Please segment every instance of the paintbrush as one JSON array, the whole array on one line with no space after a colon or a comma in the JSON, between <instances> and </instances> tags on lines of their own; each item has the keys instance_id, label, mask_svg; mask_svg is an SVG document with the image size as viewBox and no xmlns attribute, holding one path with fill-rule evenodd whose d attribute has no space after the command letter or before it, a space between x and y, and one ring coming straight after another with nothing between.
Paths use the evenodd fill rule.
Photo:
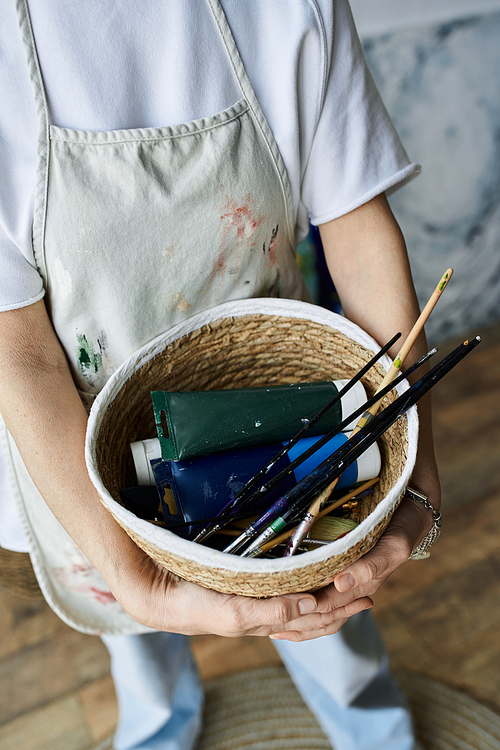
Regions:
<instances>
[{"instance_id":1,"label":"paintbrush","mask_svg":"<svg viewBox=\"0 0 500 750\"><path fill-rule=\"evenodd\" d=\"M328 544L343 536L358 526L358 522L348 518L344 518L328 516L322 519L318 518L308 534L305 540L308 544Z\"/></svg>"},{"instance_id":2,"label":"paintbrush","mask_svg":"<svg viewBox=\"0 0 500 750\"><path fill-rule=\"evenodd\" d=\"M400 371L402 365L416 340L422 331L426 322L453 274L453 269L449 268L443 275L402 346L385 375L377 390L375 395L379 394L387 384L391 383ZM322 502L323 495L334 489L335 483L330 488L326 488L320 497L312 503L305 517L292 536L283 553L284 557L293 555L304 537L314 522ZM380 407L382 398L372 404L360 418L350 437L356 434L358 430L374 417Z\"/></svg>"},{"instance_id":3,"label":"paintbrush","mask_svg":"<svg viewBox=\"0 0 500 750\"><path fill-rule=\"evenodd\" d=\"M448 268L443 275L406 339L401 349L396 356L379 386L377 392L381 391L387 384L393 381L400 371L400 369L416 340L421 333L430 315L447 285L453 274L453 269ZM368 419L376 414L380 405L380 401L371 406L368 411L370 416L367 415L363 418ZM365 423L362 416L357 426L362 427Z\"/></svg>"},{"instance_id":4,"label":"paintbrush","mask_svg":"<svg viewBox=\"0 0 500 750\"><path fill-rule=\"evenodd\" d=\"M362 485L352 490L342 497L330 503L328 503L323 507L318 516L318 519L330 513L335 509L343 505L353 499L359 498L360 499L373 492L372 486L379 481L379 476L367 481ZM276 546L288 540L293 533L294 526L259 547L256 551L255 557L268 552Z\"/></svg>"},{"instance_id":5,"label":"paintbrush","mask_svg":"<svg viewBox=\"0 0 500 750\"><path fill-rule=\"evenodd\" d=\"M254 557L265 543L280 533L285 526L297 519L325 484L342 473L367 447L367 443L374 442L393 422L387 419L382 424L378 423L368 426L356 436L358 443L347 452L337 451L319 467L307 477L299 482L293 490L286 494L255 522L251 525L253 538L262 528L263 530L251 544L240 555L244 557ZM317 474L321 470L327 474ZM374 439L369 440L372 434ZM282 507L277 507L280 502Z\"/></svg>"},{"instance_id":6,"label":"paintbrush","mask_svg":"<svg viewBox=\"0 0 500 750\"><path fill-rule=\"evenodd\" d=\"M335 517L328 517L321 520L317 520L310 532L305 538L298 549L302 552L307 552L320 546L324 546L345 536L357 526L357 522L347 518ZM276 538L268 545L269 549L263 553L269 552L275 547L282 543L286 537L286 533ZM276 554L270 556L276 558Z\"/></svg>"},{"instance_id":7,"label":"paintbrush","mask_svg":"<svg viewBox=\"0 0 500 750\"><path fill-rule=\"evenodd\" d=\"M376 353L372 357L349 381L318 413L305 423L299 431L257 474L252 477L227 505L222 508L218 515L222 518L232 510L246 503L251 491L257 484L309 431L348 391L359 381L394 344L402 335L398 333ZM213 526L210 524L201 530L193 541L199 542L215 533L222 525ZM352 420L352 414L347 422L348 425Z\"/></svg>"},{"instance_id":8,"label":"paintbrush","mask_svg":"<svg viewBox=\"0 0 500 750\"><path fill-rule=\"evenodd\" d=\"M284 526L299 516L309 506L311 495L314 497L327 487L370 445L376 440L397 420L474 348L480 343L480 336L470 341L466 341L458 347L391 404L369 422L352 438L274 504L274 514L268 510L253 526L267 527L250 545L241 555L249 558L253 556L253 550L278 534ZM261 519L266 523L261 525Z\"/></svg>"},{"instance_id":9,"label":"paintbrush","mask_svg":"<svg viewBox=\"0 0 500 750\"><path fill-rule=\"evenodd\" d=\"M343 426L349 423L365 412L372 402L373 403L382 398L389 392L401 381L407 377L438 351L434 348L416 362L404 372L399 375L397 379L376 394L332 431L323 437L307 450L305 451L274 477L251 495L248 501L250 503L260 497L261 493L270 489L276 485L284 476L305 460L342 430ZM231 542L224 550L226 553L233 553L237 551L260 531L262 527L259 522L260 528L256 529L254 524L250 525L239 537ZM282 500L278 499L275 504L277 508ZM272 513L275 506L271 506Z\"/></svg>"},{"instance_id":10,"label":"paintbrush","mask_svg":"<svg viewBox=\"0 0 500 750\"><path fill-rule=\"evenodd\" d=\"M415 403L480 342L480 337L476 337L472 342L466 341L445 358L419 381L356 434L352 441L357 444L351 450L347 458L343 457L348 447L348 442L308 476L303 479L288 495L287 500L294 494L304 491L302 507L307 507L310 497L316 495L343 471L348 464L374 440L378 439L403 413ZM261 545L281 530L282 526L279 517L244 551L243 556L253 556L251 548ZM287 511L284 515L287 525L292 519L291 514ZM294 503L299 510L296 516L300 516L300 500ZM360 437L364 442L359 447ZM325 471L322 477L318 475ZM337 460L342 453L341 459ZM289 502L286 507L290 507Z\"/></svg>"}]
</instances>

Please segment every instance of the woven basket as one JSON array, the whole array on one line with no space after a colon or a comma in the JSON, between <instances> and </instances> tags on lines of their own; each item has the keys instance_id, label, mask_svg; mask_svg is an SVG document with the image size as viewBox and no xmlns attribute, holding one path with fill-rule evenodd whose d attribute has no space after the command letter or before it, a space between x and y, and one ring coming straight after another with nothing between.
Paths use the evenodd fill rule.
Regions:
<instances>
[{"instance_id":1,"label":"woven basket","mask_svg":"<svg viewBox=\"0 0 500 750\"><path fill-rule=\"evenodd\" d=\"M386 527L403 494L415 462L418 426L415 408L388 430L379 442L383 467L380 480L358 527L344 537L319 549L293 557L273 560L244 558L227 554L182 539L173 533L138 518L120 504L120 489L136 483L129 443L156 436L150 390L204 390L332 379L354 375L378 347L368 335L343 317L309 304L290 300L254 299L226 303L190 318L148 344L129 358L112 376L92 407L87 430L86 457L90 476L105 505L134 541L158 562L180 577L221 592L263 597L316 589L329 583L336 574L371 549ZM391 362L386 358L369 371L363 384L371 395Z\"/></svg>"}]
</instances>

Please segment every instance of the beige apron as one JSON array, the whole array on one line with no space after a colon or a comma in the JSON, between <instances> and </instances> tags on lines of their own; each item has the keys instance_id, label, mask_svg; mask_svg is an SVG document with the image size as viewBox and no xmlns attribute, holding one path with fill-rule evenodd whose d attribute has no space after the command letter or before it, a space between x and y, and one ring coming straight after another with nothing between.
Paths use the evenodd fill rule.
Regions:
<instances>
[{"instance_id":1,"label":"beige apron","mask_svg":"<svg viewBox=\"0 0 500 750\"><path fill-rule=\"evenodd\" d=\"M288 177L279 150L250 84L219 0L208 1L243 97L225 111L177 126L100 132L67 129L50 125L44 88L25 0L18 0L21 31L39 115L38 173L33 232L35 259L45 284L48 310L84 402L89 406L112 372L135 350L183 319L224 301L253 297L309 298L295 259L294 230ZM31 481L9 434L4 437L9 467L30 544L34 568L47 601L64 621L83 632L132 633L148 631L130 619L117 603L98 574L51 513Z\"/></svg>"}]
</instances>

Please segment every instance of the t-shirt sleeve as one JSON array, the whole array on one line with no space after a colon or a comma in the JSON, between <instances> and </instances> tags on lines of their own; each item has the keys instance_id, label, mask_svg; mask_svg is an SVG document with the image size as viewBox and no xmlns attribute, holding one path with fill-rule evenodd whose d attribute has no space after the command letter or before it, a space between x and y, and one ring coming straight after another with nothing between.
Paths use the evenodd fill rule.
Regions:
<instances>
[{"instance_id":1,"label":"t-shirt sleeve","mask_svg":"<svg viewBox=\"0 0 500 750\"><path fill-rule=\"evenodd\" d=\"M42 279L35 266L31 238L31 221L35 191L37 156L37 121L35 104L21 42L14 3L3 3L0 27L0 102L0 228L0 312L30 305L42 298L44 294Z\"/></svg>"},{"instance_id":2,"label":"t-shirt sleeve","mask_svg":"<svg viewBox=\"0 0 500 750\"><path fill-rule=\"evenodd\" d=\"M10 241L0 225L0 311L10 310L26 306L34 303L41 299L44 295L43 281L36 268L30 264L19 248Z\"/></svg>"},{"instance_id":3,"label":"t-shirt sleeve","mask_svg":"<svg viewBox=\"0 0 500 750\"><path fill-rule=\"evenodd\" d=\"M367 66L348 3L344 0L335 2L331 28L325 27L327 51L321 110L302 183L301 198L307 209L314 225L322 224L352 211L380 193L396 188L420 172L420 167L409 160L387 112Z\"/></svg>"}]
</instances>

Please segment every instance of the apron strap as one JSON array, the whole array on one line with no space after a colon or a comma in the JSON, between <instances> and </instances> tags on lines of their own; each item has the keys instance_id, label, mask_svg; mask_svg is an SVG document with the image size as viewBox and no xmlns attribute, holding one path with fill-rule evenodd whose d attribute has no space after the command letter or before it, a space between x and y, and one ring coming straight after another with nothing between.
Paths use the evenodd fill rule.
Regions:
<instances>
[{"instance_id":1,"label":"apron strap","mask_svg":"<svg viewBox=\"0 0 500 750\"><path fill-rule=\"evenodd\" d=\"M43 277L45 278L44 242L46 217L46 201L48 181L50 121L48 103L34 38L27 0L17 0L16 7L23 46L34 96L38 122L37 171L32 239L35 261Z\"/></svg>"},{"instance_id":2,"label":"apron strap","mask_svg":"<svg viewBox=\"0 0 500 750\"><path fill-rule=\"evenodd\" d=\"M290 184L287 171L277 144L271 129L263 112L246 71L224 11L219 0L207 0L225 47L235 75L243 95L247 102L257 124L274 163L279 177L285 199L286 210L287 232L293 243L295 235Z\"/></svg>"}]
</instances>

